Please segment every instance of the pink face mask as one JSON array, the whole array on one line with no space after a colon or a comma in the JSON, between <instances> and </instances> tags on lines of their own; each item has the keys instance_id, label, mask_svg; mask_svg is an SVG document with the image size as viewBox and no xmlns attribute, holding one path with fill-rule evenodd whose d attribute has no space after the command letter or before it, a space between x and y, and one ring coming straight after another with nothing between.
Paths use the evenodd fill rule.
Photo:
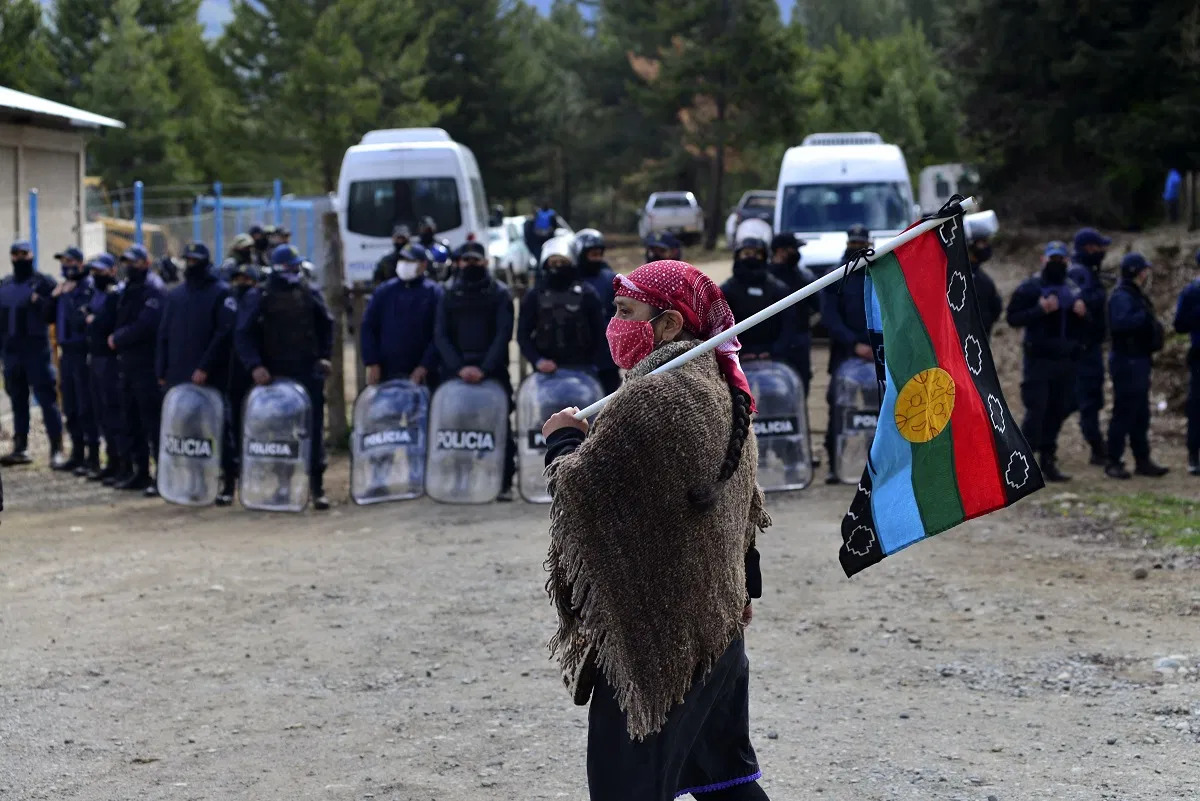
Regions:
<instances>
[{"instance_id":1,"label":"pink face mask","mask_svg":"<svg viewBox=\"0 0 1200 801\"><path fill-rule=\"evenodd\" d=\"M626 370L631 369L651 353L654 347L654 330L652 324L661 314L648 321L637 321L620 319L615 317L610 320L607 327L606 336L614 362L619 367Z\"/></svg>"}]
</instances>

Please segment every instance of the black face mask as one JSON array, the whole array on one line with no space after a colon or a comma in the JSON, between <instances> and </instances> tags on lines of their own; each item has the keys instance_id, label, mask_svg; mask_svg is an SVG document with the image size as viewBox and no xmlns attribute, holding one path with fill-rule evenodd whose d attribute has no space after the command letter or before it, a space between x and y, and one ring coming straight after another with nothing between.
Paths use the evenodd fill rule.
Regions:
<instances>
[{"instance_id":1,"label":"black face mask","mask_svg":"<svg viewBox=\"0 0 1200 801\"><path fill-rule=\"evenodd\" d=\"M472 283L479 283L485 281L488 277L486 265L473 264L471 265L464 265L461 270L464 281Z\"/></svg>"},{"instance_id":2,"label":"black face mask","mask_svg":"<svg viewBox=\"0 0 1200 801\"><path fill-rule=\"evenodd\" d=\"M767 265L764 260L756 258L750 259L739 259L734 262L733 275L739 281L750 286L761 286L766 282L767 274Z\"/></svg>"},{"instance_id":3,"label":"black face mask","mask_svg":"<svg viewBox=\"0 0 1200 801\"><path fill-rule=\"evenodd\" d=\"M148 268L140 268L131 265L127 268L126 277L127 282L131 284L137 284L145 282L148 274Z\"/></svg>"},{"instance_id":4,"label":"black face mask","mask_svg":"<svg viewBox=\"0 0 1200 801\"><path fill-rule=\"evenodd\" d=\"M198 262L186 264L184 272L185 279L193 281L203 278L208 275L208 263L204 262Z\"/></svg>"},{"instance_id":5,"label":"black face mask","mask_svg":"<svg viewBox=\"0 0 1200 801\"><path fill-rule=\"evenodd\" d=\"M92 273L93 282L97 289L103 291L114 284L115 284L115 278L105 273Z\"/></svg>"},{"instance_id":6,"label":"black face mask","mask_svg":"<svg viewBox=\"0 0 1200 801\"><path fill-rule=\"evenodd\" d=\"M32 259L20 259L12 262L14 277L19 281L23 281L29 279L34 272Z\"/></svg>"},{"instance_id":7,"label":"black face mask","mask_svg":"<svg viewBox=\"0 0 1200 801\"><path fill-rule=\"evenodd\" d=\"M1081 252L1076 255L1077 260L1084 265L1093 268L1098 268L1102 263L1105 255L1104 252L1086 253L1088 252Z\"/></svg>"},{"instance_id":8,"label":"black face mask","mask_svg":"<svg viewBox=\"0 0 1200 801\"><path fill-rule=\"evenodd\" d=\"M264 237L255 237L254 240L254 246L256 249L261 251L264 250L268 247L268 240Z\"/></svg>"},{"instance_id":9,"label":"black face mask","mask_svg":"<svg viewBox=\"0 0 1200 801\"><path fill-rule=\"evenodd\" d=\"M394 250L398 253L403 250L408 246L408 240L406 239L398 242L396 241L393 242L394 246Z\"/></svg>"},{"instance_id":10,"label":"black face mask","mask_svg":"<svg viewBox=\"0 0 1200 801\"><path fill-rule=\"evenodd\" d=\"M555 290L563 290L569 287L573 282L574 277L573 272L569 267L561 267L547 271L546 278L548 285Z\"/></svg>"},{"instance_id":11,"label":"black face mask","mask_svg":"<svg viewBox=\"0 0 1200 801\"><path fill-rule=\"evenodd\" d=\"M988 245L986 246L972 247L972 252L976 266L981 265L991 259L993 254L992 246Z\"/></svg>"},{"instance_id":12,"label":"black face mask","mask_svg":"<svg viewBox=\"0 0 1200 801\"><path fill-rule=\"evenodd\" d=\"M784 263L792 268L798 267L801 261L801 256L799 252L791 252L789 251L786 256Z\"/></svg>"},{"instance_id":13,"label":"black face mask","mask_svg":"<svg viewBox=\"0 0 1200 801\"><path fill-rule=\"evenodd\" d=\"M1050 260L1044 266L1042 272L1043 279L1047 284L1056 285L1060 285L1064 283L1067 275L1067 265L1064 261L1056 260Z\"/></svg>"},{"instance_id":14,"label":"black face mask","mask_svg":"<svg viewBox=\"0 0 1200 801\"><path fill-rule=\"evenodd\" d=\"M241 298L255 285L251 283L245 284L241 283L235 283L232 288L236 297Z\"/></svg>"}]
</instances>

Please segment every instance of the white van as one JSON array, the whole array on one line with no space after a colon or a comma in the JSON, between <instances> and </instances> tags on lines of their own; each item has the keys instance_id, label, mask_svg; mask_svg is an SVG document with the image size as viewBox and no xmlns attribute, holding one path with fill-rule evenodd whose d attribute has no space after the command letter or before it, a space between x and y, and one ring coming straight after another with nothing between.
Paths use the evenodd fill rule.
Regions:
<instances>
[{"instance_id":1,"label":"white van","mask_svg":"<svg viewBox=\"0 0 1200 801\"><path fill-rule=\"evenodd\" d=\"M904 156L897 146L884 143L878 133L821 133L808 135L800 146L788 149L781 165L777 187L774 227L776 231L793 233L808 243L802 248L803 263L819 275L841 262L847 241L846 230L856 224L866 224L875 240L890 238L905 229L920 213L914 204L911 182Z\"/></svg>"},{"instance_id":2,"label":"white van","mask_svg":"<svg viewBox=\"0 0 1200 801\"><path fill-rule=\"evenodd\" d=\"M453 141L445 130L434 128L373 130L364 135L360 143L349 148L344 156L338 186L338 211L348 283L370 281L377 262L392 249L391 235L395 224L408 224L415 240L420 221L428 215L437 223L437 236L456 248L473 236L486 244L488 207L481 175L475 158L468 148Z\"/></svg>"}]
</instances>

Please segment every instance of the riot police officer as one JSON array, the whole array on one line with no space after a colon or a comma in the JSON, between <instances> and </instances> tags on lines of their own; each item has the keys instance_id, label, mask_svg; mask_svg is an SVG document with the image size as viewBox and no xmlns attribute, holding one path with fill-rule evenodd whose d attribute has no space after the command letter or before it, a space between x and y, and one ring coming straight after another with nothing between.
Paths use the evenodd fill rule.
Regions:
<instances>
[{"instance_id":1,"label":"riot police officer","mask_svg":"<svg viewBox=\"0 0 1200 801\"><path fill-rule=\"evenodd\" d=\"M1108 463L1104 471L1110 478L1125 479L1131 478L1122 461L1126 437L1134 456L1136 474L1155 478L1165 476L1169 470L1152 462L1148 437L1150 420L1149 396L1153 354L1162 349L1164 338L1163 328L1156 318L1152 303L1143 290L1153 267L1140 253L1132 252L1123 257L1120 267L1121 277L1109 300L1108 311L1112 342L1109 364L1114 390L1114 403L1108 431Z\"/></svg>"},{"instance_id":2,"label":"riot police officer","mask_svg":"<svg viewBox=\"0 0 1200 801\"><path fill-rule=\"evenodd\" d=\"M523 356L540 373L552 373L560 366L595 373L601 349L608 350L605 329L607 321L599 299L594 290L577 276L570 250L569 237L556 237L547 241L542 250L540 276L532 291L527 293L521 303L517 329L517 341Z\"/></svg>"},{"instance_id":3,"label":"riot police officer","mask_svg":"<svg viewBox=\"0 0 1200 801\"><path fill-rule=\"evenodd\" d=\"M0 458L0 466L27 464L32 461L27 452L30 423L29 395L31 390L40 407L50 444L52 467L59 467L66 461L62 451L62 420L59 412L49 342L48 326L54 307L51 297L56 285L54 279L35 271L32 244L23 240L12 243L10 250L13 273L0 282L0 350L3 354L5 387L13 407L14 439L12 452Z\"/></svg>"},{"instance_id":4,"label":"riot police officer","mask_svg":"<svg viewBox=\"0 0 1200 801\"><path fill-rule=\"evenodd\" d=\"M1186 408L1187 418L1187 437L1186 441L1189 475L1200 476L1200 277L1187 284L1180 295L1177 303L1174 325L1176 332L1190 335L1190 346L1187 359L1190 377ZM1200 269L1200 252L1196 252L1195 265Z\"/></svg>"},{"instance_id":5,"label":"riot police officer","mask_svg":"<svg viewBox=\"0 0 1200 801\"><path fill-rule=\"evenodd\" d=\"M429 261L425 249L419 245L409 245L398 253L392 268L392 278L380 285L368 302L361 328L362 359L367 371L367 383L372 385L396 379L407 379L416 384L427 384L433 390L437 383L438 353L433 339L438 306L443 294L442 287L427 276Z\"/></svg>"},{"instance_id":6,"label":"riot police officer","mask_svg":"<svg viewBox=\"0 0 1200 801\"><path fill-rule=\"evenodd\" d=\"M605 325L615 315L616 309L614 304L615 294L613 283L616 275L605 259L606 245L603 235L597 231L579 232L573 243L577 273L580 280L595 292L600 304ZM611 394L619 388L621 381L620 372L613 361L610 350L605 347L599 349L596 366L598 379L605 394Z\"/></svg>"},{"instance_id":7,"label":"riot police officer","mask_svg":"<svg viewBox=\"0 0 1200 801\"><path fill-rule=\"evenodd\" d=\"M720 286L737 321L742 321L790 294L787 285L772 275L767 262L768 243L758 238L747 238L737 243L731 277ZM794 316L789 314L777 314L739 335L742 348L741 358L746 360L763 359L781 359L793 339Z\"/></svg>"},{"instance_id":8,"label":"riot police officer","mask_svg":"<svg viewBox=\"0 0 1200 801\"><path fill-rule=\"evenodd\" d=\"M1059 470L1056 460L1057 438L1063 423L1072 410L1075 379L1075 362L1084 345L1089 324L1089 312L1077 286L1067 276L1067 250L1061 242L1051 242L1045 247L1041 272L1020 284L1013 294L1007 309L1007 321L1012 327L1024 328L1024 353L1021 395L1026 410L1022 430L1030 445L1039 453L1042 472L1046 480L1054 482L1068 481L1070 477Z\"/></svg>"},{"instance_id":9,"label":"riot police officer","mask_svg":"<svg viewBox=\"0 0 1200 801\"><path fill-rule=\"evenodd\" d=\"M252 254L254 263L260 268L268 268L270 265L270 258L271 250L267 231L265 226L260 223L256 223L249 228L248 233L253 241L253 250Z\"/></svg>"},{"instance_id":10,"label":"riot police officer","mask_svg":"<svg viewBox=\"0 0 1200 801\"><path fill-rule=\"evenodd\" d=\"M1103 389L1104 383L1103 344L1106 337L1106 290L1101 279L1100 269L1111 240L1092 228L1083 228L1076 233L1074 239L1074 252L1068 276L1078 286L1088 311L1088 325L1085 335L1083 350L1077 363L1076 378L1076 404L1079 411L1080 430L1091 451L1090 464L1103 467L1107 461L1103 437L1100 429L1099 414L1104 405Z\"/></svg>"},{"instance_id":11,"label":"riot police officer","mask_svg":"<svg viewBox=\"0 0 1200 801\"><path fill-rule=\"evenodd\" d=\"M812 376L811 359L811 317L820 312L821 295L818 293L796 304L780 314L792 316L789 341L782 344L783 350L775 357L785 362L795 370L801 379L807 401ZM798 291L813 282L816 278L812 271L801 263L800 248L802 244L793 233L780 233L773 237L770 245L771 257L769 268L772 275L786 286L789 294Z\"/></svg>"},{"instance_id":12,"label":"riot police officer","mask_svg":"<svg viewBox=\"0 0 1200 801\"><path fill-rule=\"evenodd\" d=\"M239 474L241 460L243 427L242 426L244 401L253 383L250 371L242 362L237 354L236 348L231 347L228 370L227 396L229 400L230 424L231 437L226 440L232 445L232 454L235 476ZM231 293L239 308L248 292L260 283L262 278L256 264L252 263L237 266L229 278Z\"/></svg>"},{"instance_id":13,"label":"riot police officer","mask_svg":"<svg viewBox=\"0 0 1200 801\"><path fill-rule=\"evenodd\" d=\"M393 250L384 256L378 261L372 279L373 285L377 287L397 277L397 264L401 259L401 255L408 247L411 237L411 232L408 225L398 224L393 227L392 236Z\"/></svg>"},{"instance_id":14,"label":"riot police officer","mask_svg":"<svg viewBox=\"0 0 1200 801\"><path fill-rule=\"evenodd\" d=\"M88 363L87 320L90 301L96 290L85 265L83 253L77 248L69 247L54 256L61 262L64 281L56 286L52 294L55 304L56 341L60 349L60 386L66 427L71 440L70 458L54 469L73 471L77 476L84 476L91 470L99 470L98 435L96 419L91 401Z\"/></svg>"},{"instance_id":15,"label":"riot police officer","mask_svg":"<svg viewBox=\"0 0 1200 801\"><path fill-rule=\"evenodd\" d=\"M112 484L115 489L144 491L149 496L156 494L149 467L150 459L157 458L161 403L161 396L155 372L155 353L163 299L161 279L151 273L149 256L144 247L135 244L122 254L121 259L126 271L125 284L118 299L114 332L109 337L109 347L117 356L120 379L123 426L127 439L128 457L127 472Z\"/></svg>"},{"instance_id":16,"label":"riot police officer","mask_svg":"<svg viewBox=\"0 0 1200 801\"><path fill-rule=\"evenodd\" d=\"M254 252L254 241L249 234L240 234L235 237L229 251L228 255L221 265L219 275L222 280L229 282L233 275L249 265L254 265L256 262Z\"/></svg>"},{"instance_id":17,"label":"riot police officer","mask_svg":"<svg viewBox=\"0 0 1200 801\"><path fill-rule=\"evenodd\" d=\"M88 471L87 478L111 486L119 476L127 473L124 465L128 458L128 445L123 434L124 426L120 396L120 382L117 359L109 345L109 338L115 332L119 297L115 259L105 252L91 260L88 264L95 290L88 305L87 329L89 386L93 409L105 443L106 459L103 469Z\"/></svg>"},{"instance_id":18,"label":"riot police officer","mask_svg":"<svg viewBox=\"0 0 1200 801\"><path fill-rule=\"evenodd\" d=\"M185 269L183 283L168 294L165 300L158 335L156 370L160 386L166 389L188 382L217 389L224 398L228 386L232 336L237 314L237 303L228 284L220 279L213 268L208 247L201 243L189 243L184 250ZM235 481L234 439L228 425L223 433L222 464L222 483L216 498L217 505L227 506L232 503Z\"/></svg>"},{"instance_id":19,"label":"riot police officer","mask_svg":"<svg viewBox=\"0 0 1200 801\"><path fill-rule=\"evenodd\" d=\"M645 256L647 263L660 260L682 260L682 247L677 237L669 232L653 233L645 239Z\"/></svg>"},{"instance_id":20,"label":"riot police officer","mask_svg":"<svg viewBox=\"0 0 1200 801\"><path fill-rule=\"evenodd\" d=\"M508 393L511 408L512 387L508 369L509 345L513 335L514 317L511 293L506 285L489 274L486 258L481 247L465 255L461 272L447 288L438 307L435 329L435 342L438 350L443 379L456 376L468 383L478 383L486 379L496 380ZM511 501L516 450L510 419L507 436L504 474L499 501Z\"/></svg>"},{"instance_id":21,"label":"riot police officer","mask_svg":"<svg viewBox=\"0 0 1200 801\"><path fill-rule=\"evenodd\" d=\"M333 322L322 293L303 279L301 268L303 259L291 245L281 245L272 252L272 272L261 287L250 290L239 307L234 342L239 357L257 385L267 385L276 377L293 379L304 387L310 398L312 442L309 470L311 492L315 510L325 510L331 506L323 487L325 459L323 431L324 417L324 383L331 369Z\"/></svg>"},{"instance_id":22,"label":"riot police officer","mask_svg":"<svg viewBox=\"0 0 1200 801\"><path fill-rule=\"evenodd\" d=\"M450 247L447 240L438 238L436 221L430 216L424 216L421 221L418 228L418 243L425 248L432 266L435 280L444 282L449 278L450 268Z\"/></svg>"},{"instance_id":23,"label":"riot police officer","mask_svg":"<svg viewBox=\"0 0 1200 801\"><path fill-rule=\"evenodd\" d=\"M821 319L829 334L829 373L832 378L843 363L851 359L874 362L874 352L870 342L865 311L865 270L853 270L841 282L822 289L820 302ZM826 395L829 411L829 423L826 430L825 447L829 461L829 471L826 481L827 485L841 483L836 474L836 443L844 422L836 407L836 382L831 380ZM842 261L848 260L861 250L870 247L870 234L865 225L856 224L847 231L847 245Z\"/></svg>"},{"instance_id":24,"label":"riot police officer","mask_svg":"<svg viewBox=\"0 0 1200 801\"><path fill-rule=\"evenodd\" d=\"M1003 301L992 278L981 267L992 258L992 248L989 236L985 233L968 231L968 243L967 252L972 272L978 306L984 329L990 337L996 323L1004 313Z\"/></svg>"}]
</instances>

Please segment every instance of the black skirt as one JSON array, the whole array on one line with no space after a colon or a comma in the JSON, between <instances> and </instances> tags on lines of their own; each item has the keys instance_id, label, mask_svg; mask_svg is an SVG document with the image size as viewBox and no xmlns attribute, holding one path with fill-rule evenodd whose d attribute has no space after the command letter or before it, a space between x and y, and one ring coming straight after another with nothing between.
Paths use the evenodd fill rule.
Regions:
<instances>
[{"instance_id":1,"label":"black skirt","mask_svg":"<svg viewBox=\"0 0 1200 801\"><path fill-rule=\"evenodd\" d=\"M679 796L715 791L758 780L762 775L749 736L748 703L748 661L741 637L731 644L702 682L697 681L685 696L685 700L672 709L662 730L638 743L629 736L625 714L619 709L613 689L602 676L598 678L590 704L587 764L590 801L668 801Z\"/></svg>"}]
</instances>

